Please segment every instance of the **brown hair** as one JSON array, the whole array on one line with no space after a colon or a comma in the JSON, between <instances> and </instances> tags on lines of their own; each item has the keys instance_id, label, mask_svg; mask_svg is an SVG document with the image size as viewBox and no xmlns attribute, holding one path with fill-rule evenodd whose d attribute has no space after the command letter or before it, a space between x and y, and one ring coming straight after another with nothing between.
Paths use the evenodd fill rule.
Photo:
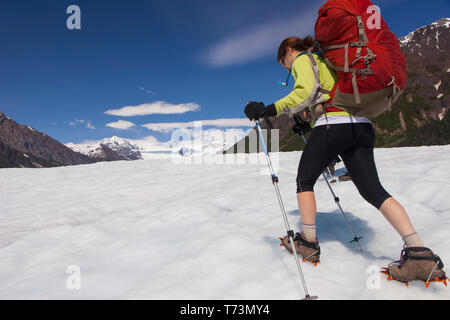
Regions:
<instances>
[{"instance_id":1,"label":"brown hair","mask_svg":"<svg viewBox=\"0 0 450 320\"><path fill-rule=\"evenodd\" d=\"M287 48L291 48L300 51L305 51L312 47L313 51L317 51L318 49L315 40L310 36L308 36L303 39L296 37L289 37L283 40L279 47L278 52L277 60L280 64L282 62L281 61L285 56L287 52Z\"/></svg>"}]
</instances>

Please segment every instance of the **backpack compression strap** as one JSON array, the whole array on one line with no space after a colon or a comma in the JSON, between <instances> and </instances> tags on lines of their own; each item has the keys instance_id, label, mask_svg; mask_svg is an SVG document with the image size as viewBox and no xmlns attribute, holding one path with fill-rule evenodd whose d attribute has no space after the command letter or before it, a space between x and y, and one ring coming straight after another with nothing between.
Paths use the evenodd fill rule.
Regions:
<instances>
[{"instance_id":1,"label":"backpack compression strap","mask_svg":"<svg viewBox=\"0 0 450 320\"><path fill-rule=\"evenodd\" d=\"M329 50L340 49L344 48L345 52L345 60L344 67L338 66L334 66L328 58L324 57L325 63L331 68L335 70L347 73L352 73L352 84L357 105L361 103L361 98L360 96L356 78L356 75L362 75L362 79L364 80L366 76L373 74L373 70L370 67L371 62L375 60L376 56L371 49L367 46L368 42L368 38L365 30L365 26L361 16L355 16L357 21L359 41L336 45L330 45L322 49L325 50ZM350 65L349 63L349 57L348 55L349 47L357 47L356 58ZM366 64L366 67L361 69L351 68L357 61L364 59L364 63ZM367 49L367 55L361 57L361 51L363 47Z\"/></svg>"}]
</instances>

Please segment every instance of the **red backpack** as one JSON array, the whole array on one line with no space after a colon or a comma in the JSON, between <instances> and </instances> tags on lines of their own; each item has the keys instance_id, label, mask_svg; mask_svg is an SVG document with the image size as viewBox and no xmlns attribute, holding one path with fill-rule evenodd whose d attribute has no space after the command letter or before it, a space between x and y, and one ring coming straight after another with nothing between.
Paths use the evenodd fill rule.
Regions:
<instances>
[{"instance_id":1,"label":"red backpack","mask_svg":"<svg viewBox=\"0 0 450 320\"><path fill-rule=\"evenodd\" d=\"M335 70L338 78L335 86L331 92L331 105L337 108L346 110L358 116L375 117L391 107L406 88L407 81L406 68L406 59L401 50L397 38L389 29L385 21L379 16L379 26L375 22L374 15L379 13L375 6L368 0L329 0L319 10L318 19L315 26L315 37L324 52L325 60L328 66Z\"/></svg>"}]
</instances>

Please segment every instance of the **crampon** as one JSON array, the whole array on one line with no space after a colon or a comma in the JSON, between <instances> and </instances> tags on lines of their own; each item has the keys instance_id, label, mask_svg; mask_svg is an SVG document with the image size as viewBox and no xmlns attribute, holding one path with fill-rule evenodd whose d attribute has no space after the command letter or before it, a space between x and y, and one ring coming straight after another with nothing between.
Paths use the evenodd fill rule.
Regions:
<instances>
[{"instance_id":1,"label":"crampon","mask_svg":"<svg viewBox=\"0 0 450 320\"><path fill-rule=\"evenodd\" d=\"M440 278L438 277L433 278L435 279L429 279L428 281L422 280L418 280L423 282L425 282L424 283L427 289L429 287L430 283L435 282L442 282L447 288L447 280L449 280L450 279L445 276L444 276ZM388 281L395 281L403 283L408 287L410 281L403 281L392 278L387 267L383 267L380 272L386 275Z\"/></svg>"},{"instance_id":2,"label":"crampon","mask_svg":"<svg viewBox=\"0 0 450 320\"><path fill-rule=\"evenodd\" d=\"M314 265L314 267L317 267L317 264L320 264L320 260L318 260L314 261L313 259L309 259L309 257L305 257L307 258L302 258L302 262L308 262ZM279 237L280 242L281 240L280 247L286 247L287 250L292 254L292 253L291 249L285 246L283 240L284 242L284 238Z\"/></svg>"}]
</instances>

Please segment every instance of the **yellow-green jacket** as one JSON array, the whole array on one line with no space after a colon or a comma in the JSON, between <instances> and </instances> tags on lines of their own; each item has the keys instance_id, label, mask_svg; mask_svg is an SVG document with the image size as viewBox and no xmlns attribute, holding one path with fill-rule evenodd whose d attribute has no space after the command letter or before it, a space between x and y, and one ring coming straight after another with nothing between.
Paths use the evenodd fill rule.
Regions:
<instances>
[{"instance_id":1,"label":"yellow-green jacket","mask_svg":"<svg viewBox=\"0 0 450 320\"><path fill-rule=\"evenodd\" d=\"M295 81L294 89L285 97L275 102L275 106L278 116L283 113L285 113L289 115L297 113L307 107L311 107L327 101L331 98L328 93L321 92L317 92L317 84L315 80L315 76L310 59L306 52L295 59L292 66L292 75ZM320 82L322 88L326 90L331 91L334 86L337 79L335 72L327 66L320 55L314 54L312 55L316 62L319 70Z\"/></svg>"}]
</instances>

